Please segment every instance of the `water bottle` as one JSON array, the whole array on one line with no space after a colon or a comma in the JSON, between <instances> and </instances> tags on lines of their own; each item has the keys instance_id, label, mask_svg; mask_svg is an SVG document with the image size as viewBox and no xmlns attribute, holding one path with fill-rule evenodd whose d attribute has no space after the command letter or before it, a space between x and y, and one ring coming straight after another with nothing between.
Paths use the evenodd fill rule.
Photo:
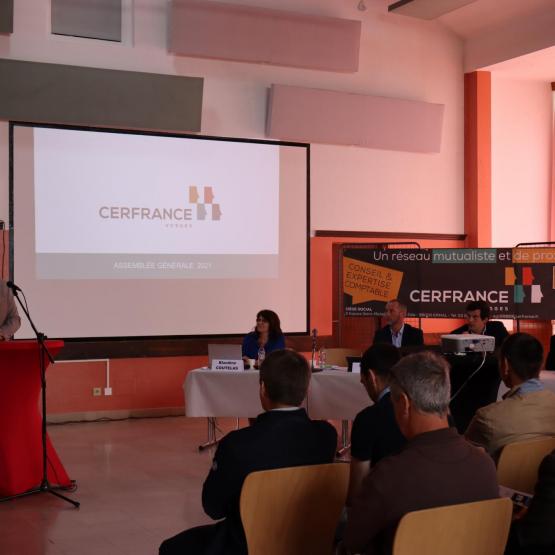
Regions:
<instances>
[{"instance_id":1,"label":"water bottle","mask_svg":"<svg viewBox=\"0 0 555 555\"><path fill-rule=\"evenodd\" d=\"M319 351L319 367L322 368L322 369L326 367L326 350L324 346L322 346Z\"/></svg>"},{"instance_id":2,"label":"water bottle","mask_svg":"<svg viewBox=\"0 0 555 555\"><path fill-rule=\"evenodd\" d=\"M259 369L261 365L265 358L265 351L264 346L260 346L258 350L257 363Z\"/></svg>"}]
</instances>

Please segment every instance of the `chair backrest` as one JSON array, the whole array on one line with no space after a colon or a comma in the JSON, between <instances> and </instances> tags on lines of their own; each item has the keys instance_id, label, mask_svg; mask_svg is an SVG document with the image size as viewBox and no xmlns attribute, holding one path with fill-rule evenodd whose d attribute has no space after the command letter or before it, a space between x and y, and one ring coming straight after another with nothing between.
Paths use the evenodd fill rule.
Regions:
<instances>
[{"instance_id":1,"label":"chair backrest","mask_svg":"<svg viewBox=\"0 0 555 555\"><path fill-rule=\"evenodd\" d=\"M502 555L505 549L512 516L512 502L505 498L441 507L408 513L400 520L394 540L393 555Z\"/></svg>"},{"instance_id":2,"label":"chair backrest","mask_svg":"<svg viewBox=\"0 0 555 555\"><path fill-rule=\"evenodd\" d=\"M240 513L247 540L249 555L328 555L332 552L334 534L341 511L346 499L349 470L349 465L341 463L305 466L255 472L248 475L242 489L240 501Z\"/></svg>"},{"instance_id":3,"label":"chair backrest","mask_svg":"<svg viewBox=\"0 0 555 555\"><path fill-rule=\"evenodd\" d=\"M331 365L345 367L348 365L347 360L347 356L361 356L361 353L359 349L345 348L331 348L326 350L326 364Z\"/></svg>"},{"instance_id":4,"label":"chair backrest","mask_svg":"<svg viewBox=\"0 0 555 555\"><path fill-rule=\"evenodd\" d=\"M538 469L544 457L550 453L555 449L555 437L546 437L544 438L536 439L512 443L507 445L502 449L497 466L497 475L499 484L515 490L533 494L535 485L538 478Z\"/></svg>"}]
</instances>

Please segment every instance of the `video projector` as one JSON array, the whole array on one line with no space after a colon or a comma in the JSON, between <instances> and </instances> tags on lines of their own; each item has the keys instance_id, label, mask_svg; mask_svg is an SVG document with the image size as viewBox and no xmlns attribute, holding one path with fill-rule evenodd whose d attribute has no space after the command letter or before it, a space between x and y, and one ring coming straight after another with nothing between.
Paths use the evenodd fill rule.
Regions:
<instances>
[{"instance_id":1,"label":"video projector","mask_svg":"<svg viewBox=\"0 0 555 555\"><path fill-rule=\"evenodd\" d=\"M460 353L483 352L493 352L495 349L495 338L491 336L475 334L447 334L441 336L441 347L443 353Z\"/></svg>"}]
</instances>

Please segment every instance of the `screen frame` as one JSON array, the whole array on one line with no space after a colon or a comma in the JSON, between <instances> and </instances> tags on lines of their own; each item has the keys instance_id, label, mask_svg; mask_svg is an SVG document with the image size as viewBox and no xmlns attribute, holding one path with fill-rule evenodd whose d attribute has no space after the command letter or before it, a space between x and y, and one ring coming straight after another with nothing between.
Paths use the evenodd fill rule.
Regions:
<instances>
[{"instance_id":1,"label":"screen frame","mask_svg":"<svg viewBox=\"0 0 555 555\"><path fill-rule=\"evenodd\" d=\"M9 204L9 272L10 280L15 282L14 261L15 256L14 233L15 216L14 209L14 189L15 183L14 152L15 146L14 136L16 127L56 129L150 136L259 144L305 148L306 162L306 281L305 285L306 297L306 330L299 332L285 333L287 337L301 337L309 334L310 324L310 260L311 256L310 233L310 191L311 187L310 176L310 144L307 143L238 137L218 136L132 129L120 129L111 127L83 126L9 120L9 178L8 182ZM94 359L106 356L106 352L114 351L114 358L129 356L176 356L176 352L180 354L205 354L203 344L214 339L235 339L241 337L236 334L206 334L202 335L108 336L59 338L73 347L69 349L75 358L86 358L92 355ZM193 353L188 348L175 350L176 344L190 339ZM129 342L130 349L122 349L122 342ZM111 343L119 343L119 348L110 348ZM139 348L141 342L146 342L143 349Z\"/></svg>"}]
</instances>

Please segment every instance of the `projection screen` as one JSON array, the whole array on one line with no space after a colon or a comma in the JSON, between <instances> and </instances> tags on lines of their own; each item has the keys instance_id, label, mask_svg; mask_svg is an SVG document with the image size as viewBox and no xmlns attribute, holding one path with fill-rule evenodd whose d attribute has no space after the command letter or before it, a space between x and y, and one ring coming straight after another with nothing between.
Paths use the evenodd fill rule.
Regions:
<instances>
[{"instance_id":1,"label":"projection screen","mask_svg":"<svg viewBox=\"0 0 555 555\"><path fill-rule=\"evenodd\" d=\"M14 123L10 124L10 159L13 169L10 182L10 221L12 233L11 277L24 291L37 326L52 338L105 338L242 334L252 329L257 310L268 308L277 311L285 333L308 333L309 189L309 146L305 144ZM31 329L25 322L15 338L33 337Z\"/></svg>"}]
</instances>

